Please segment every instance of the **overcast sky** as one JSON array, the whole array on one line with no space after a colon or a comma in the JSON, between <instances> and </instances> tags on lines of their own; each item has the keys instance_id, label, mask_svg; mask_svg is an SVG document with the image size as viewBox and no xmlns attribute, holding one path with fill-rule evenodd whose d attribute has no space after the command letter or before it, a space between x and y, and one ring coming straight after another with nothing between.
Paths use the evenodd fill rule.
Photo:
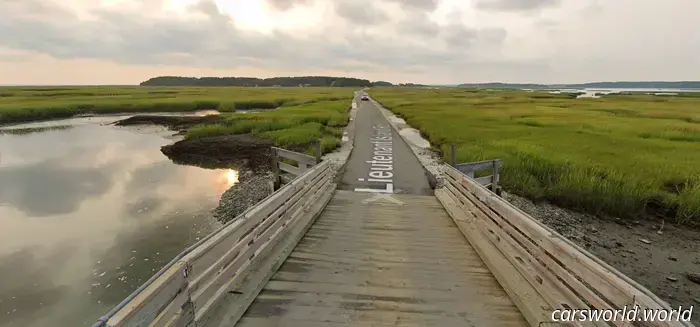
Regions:
<instances>
[{"instance_id":1,"label":"overcast sky","mask_svg":"<svg viewBox=\"0 0 700 327\"><path fill-rule=\"evenodd\" d=\"M163 0L0 0L0 84L136 84L150 77L161 75L201 76L255 76L259 77L313 75L348 76L376 80L438 84L499 81L514 82L564 83L621 80L700 80L700 0L690 0Z\"/></svg>"}]
</instances>

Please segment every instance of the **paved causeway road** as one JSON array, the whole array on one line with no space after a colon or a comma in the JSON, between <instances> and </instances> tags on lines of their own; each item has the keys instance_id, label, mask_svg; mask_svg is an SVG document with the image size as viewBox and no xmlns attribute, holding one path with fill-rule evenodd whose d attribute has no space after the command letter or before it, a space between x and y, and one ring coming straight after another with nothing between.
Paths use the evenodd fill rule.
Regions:
<instances>
[{"instance_id":1,"label":"paved causeway road","mask_svg":"<svg viewBox=\"0 0 700 327\"><path fill-rule=\"evenodd\" d=\"M361 101L358 94L356 101L358 105L358 109L355 119L354 149L350 157L339 189L359 192L392 193L424 195L433 195L432 191L425 171L418 159L402 138L391 126L387 120L372 101Z\"/></svg>"}]
</instances>

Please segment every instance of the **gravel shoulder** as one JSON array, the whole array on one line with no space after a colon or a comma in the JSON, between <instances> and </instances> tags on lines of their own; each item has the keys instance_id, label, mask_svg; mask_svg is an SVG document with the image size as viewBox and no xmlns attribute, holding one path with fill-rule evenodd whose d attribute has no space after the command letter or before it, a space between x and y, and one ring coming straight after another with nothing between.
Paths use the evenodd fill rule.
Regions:
<instances>
[{"instance_id":1,"label":"gravel shoulder","mask_svg":"<svg viewBox=\"0 0 700 327\"><path fill-rule=\"evenodd\" d=\"M545 202L535 203L525 198L504 192L503 197L509 202L590 252L619 271L641 284L674 307L682 306L687 309L691 306L700 307L700 230L694 230L640 217L637 221L624 220L616 217L599 217L567 210ZM437 187L442 186L443 163L439 155L432 151L427 140L421 138L419 133L390 111L378 106L384 115L409 145L427 171L434 175ZM700 322L700 314L694 314L691 320L697 326Z\"/></svg>"}]
</instances>

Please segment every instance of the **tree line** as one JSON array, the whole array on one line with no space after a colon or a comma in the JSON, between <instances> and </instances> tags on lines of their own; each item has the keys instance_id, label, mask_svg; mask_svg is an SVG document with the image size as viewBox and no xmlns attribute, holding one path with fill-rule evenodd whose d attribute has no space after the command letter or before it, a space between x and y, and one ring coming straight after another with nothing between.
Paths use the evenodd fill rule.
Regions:
<instances>
[{"instance_id":1,"label":"tree line","mask_svg":"<svg viewBox=\"0 0 700 327\"><path fill-rule=\"evenodd\" d=\"M260 78L248 77L203 77L159 76L140 83L141 86L232 86L271 87L275 86L286 87L313 86L314 87L360 87L383 86L394 86L394 84L384 81L379 81L371 82L366 79L343 77L317 76L285 77Z\"/></svg>"}]
</instances>

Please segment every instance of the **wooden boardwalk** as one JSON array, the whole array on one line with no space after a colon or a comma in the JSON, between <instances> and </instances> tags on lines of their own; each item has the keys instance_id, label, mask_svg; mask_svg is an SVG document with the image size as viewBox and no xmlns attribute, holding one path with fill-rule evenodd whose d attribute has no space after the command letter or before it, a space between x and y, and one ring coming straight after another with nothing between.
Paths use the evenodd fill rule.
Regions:
<instances>
[{"instance_id":1,"label":"wooden boardwalk","mask_svg":"<svg viewBox=\"0 0 700 327\"><path fill-rule=\"evenodd\" d=\"M375 194L338 190L315 223L308 231L281 267L267 284L236 326L296 326L303 327L326 326L504 326L527 326L526 321L475 251L434 196L406 195L392 195L400 204L381 197L368 202Z\"/></svg>"}]
</instances>

